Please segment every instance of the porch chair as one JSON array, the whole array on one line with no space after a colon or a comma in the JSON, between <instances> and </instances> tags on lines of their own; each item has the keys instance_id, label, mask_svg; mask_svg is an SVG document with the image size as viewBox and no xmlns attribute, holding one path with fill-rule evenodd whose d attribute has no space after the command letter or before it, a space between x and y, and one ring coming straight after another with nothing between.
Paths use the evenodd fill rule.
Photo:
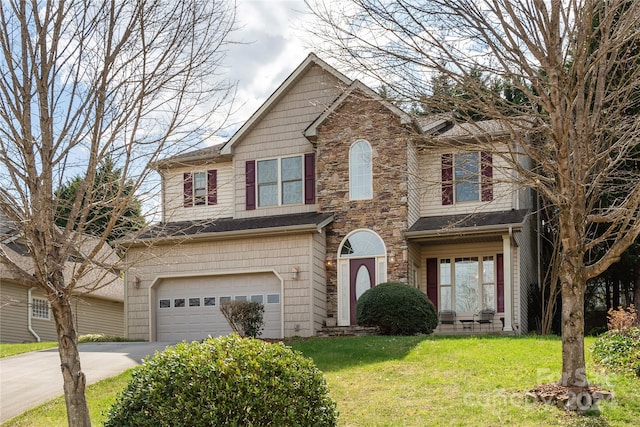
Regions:
<instances>
[{"instance_id":1,"label":"porch chair","mask_svg":"<svg viewBox=\"0 0 640 427\"><path fill-rule=\"evenodd\" d=\"M453 325L453 329L456 330L456 312L451 310L444 310L439 312L438 317L441 325L442 324L448 324Z\"/></svg>"},{"instance_id":2,"label":"porch chair","mask_svg":"<svg viewBox=\"0 0 640 427\"><path fill-rule=\"evenodd\" d=\"M478 318L474 321L480 325L480 330L482 330L482 324L488 324L490 329L493 330L493 323L495 312L495 310L491 309L484 309L477 313L473 316Z\"/></svg>"}]
</instances>

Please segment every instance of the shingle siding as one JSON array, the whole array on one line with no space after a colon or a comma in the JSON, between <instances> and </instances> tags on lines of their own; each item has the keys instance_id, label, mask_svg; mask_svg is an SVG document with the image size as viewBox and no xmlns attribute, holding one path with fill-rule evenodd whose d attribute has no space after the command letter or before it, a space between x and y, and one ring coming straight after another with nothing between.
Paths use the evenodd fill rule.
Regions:
<instances>
[{"instance_id":1,"label":"shingle siding","mask_svg":"<svg viewBox=\"0 0 640 427\"><path fill-rule=\"evenodd\" d=\"M282 302L284 306L284 336L310 336L315 334L318 319L312 318L312 293L322 293L322 272L314 272L312 264L314 252L322 251L322 239L315 241L313 237L318 232L281 236L261 237L205 242L192 242L188 240L174 246L165 246L159 245L148 248L131 248L126 259L134 265L127 273L127 290L129 302L127 317L127 336L140 339L151 339L150 310L149 301L154 298L148 289L159 275L163 277L172 277L219 274L241 274L245 272L274 271L284 282L284 292ZM294 266L299 268L298 278L294 279L292 273ZM139 288L135 285L135 277L141 278ZM323 295L314 295L315 299L322 299ZM318 310L318 315L322 317L322 312ZM314 279L317 283L312 285Z\"/></svg>"},{"instance_id":2,"label":"shingle siding","mask_svg":"<svg viewBox=\"0 0 640 427\"><path fill-rule=\"evenodd\" d=\"M234 156L235 178L235 209L234 216L238 218L304 212L312 212L317 210L317 205L300 203L295 205L257 208L253 210L246 210L245 185L245 164L247 160L298 155L314 152L313 145L303 136L303 132L316 117L321 114L340 93L340 83L335 77L315 65L302 77L243 139L235 148Z\"/></svg>"}]
</instances>

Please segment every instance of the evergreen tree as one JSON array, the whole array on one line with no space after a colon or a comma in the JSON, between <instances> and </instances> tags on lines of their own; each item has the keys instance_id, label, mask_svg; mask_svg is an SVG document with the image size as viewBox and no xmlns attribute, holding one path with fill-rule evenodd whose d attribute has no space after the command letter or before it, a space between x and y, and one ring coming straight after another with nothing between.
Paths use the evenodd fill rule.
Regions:
<instances>
[{"instance_id":1,"label":"evergreen tree","mask_svg":"<svg viewBox=\"0 0 640 427\"><path fill-rule=\"evenodd\" d=\"M107 231L106 229L113 214L114 205L122 199L130 198L123 213L116 221L112 229L108 233L108 241L111 242L126 235L126 234L140 230L145 227L146 221L142 213L141 203L134 193L133 183L129 181L123 181L122 170L117 168L112 158L106 157L99 165L91 190L92 196L90 205L86 204L85 200L81 200L81 209L79 215L86 215L86 221L77 221L77 218L71 218L73 205L78 197L78 191L85 178L77 175L56 191L56 224L61 227L66 227L69 220L74 222L74 230L96 236L100 236ZM82 230L78 230L77 225L81 223L85 226Z\"/></svg>"}]
</instances>

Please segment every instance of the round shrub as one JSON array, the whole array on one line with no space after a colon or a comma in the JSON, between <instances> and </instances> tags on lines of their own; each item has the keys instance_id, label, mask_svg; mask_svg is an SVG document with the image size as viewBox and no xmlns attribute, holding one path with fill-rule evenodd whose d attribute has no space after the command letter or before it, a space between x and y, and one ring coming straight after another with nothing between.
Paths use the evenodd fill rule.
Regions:
<instances>
[{"instance_id":1,"label":"round shrub","mask_svg":"<svg viewBox=\"0 0 640 427\"><path fill-rule=\"evenodd\" d=\"M376 286L364 292L357 301L356 312L357 323L364 326L377 326L381 334L388 335L412 335L418 333L431 333L437 325L437 316L433 305L424 293L415 288L403 283L388 282Z\"/></svg>"},{"instance_id":2,"label":"round shrub","mask_svg":"<svg viewBox=\"0 0 640 427\"><path fill-rule=\"evenodd\" d=\"M271 344L252 338L242 338L235 334L225 337L211 338L202 342L182 343L157 353L133 371L132 379L110 409L105 426L279 426L334 426L338 423L335 404L328 395L328 389L323 375L315 366L312 361L280 343Z\"/></svg>"}]
</instances>

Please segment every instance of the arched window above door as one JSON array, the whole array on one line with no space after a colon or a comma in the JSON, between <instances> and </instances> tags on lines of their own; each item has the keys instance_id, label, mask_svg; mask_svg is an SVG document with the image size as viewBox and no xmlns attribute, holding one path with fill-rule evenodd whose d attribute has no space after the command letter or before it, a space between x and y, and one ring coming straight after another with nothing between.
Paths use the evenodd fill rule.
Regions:
<instances>
[{"instance_id":1,"label":"arched window above door","mask_svg":"<svg viewBox=\"0 0 640 427\"><path fill-rule=\"evenodd\" d=\"M361 257L386 256L386 249L383 241L375 232L368 230L358 230L348 235L341 244L339 253L341 258Z\"/></svg>"}]
</instances>

